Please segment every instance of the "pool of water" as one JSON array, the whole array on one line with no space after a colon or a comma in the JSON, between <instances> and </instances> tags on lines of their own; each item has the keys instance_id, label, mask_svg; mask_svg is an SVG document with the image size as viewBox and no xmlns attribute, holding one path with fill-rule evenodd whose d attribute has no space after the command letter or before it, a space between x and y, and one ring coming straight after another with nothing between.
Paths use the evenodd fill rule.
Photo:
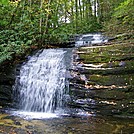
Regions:
<instances>
[{"instance_id":1,"label":"pool of water","mask_svg":"<svg viewBox=\"0 0 134 134\"><path fill-rule=\"evenodd\" d=\"M80 115L75 115L75 114L70 116L68 115L63 115L58 117L48 118L43 117L39 119L25 119L21 117L9 115L7 114L0 114L0 134L14 133L17 134L63 134L133 134L134 132L134 120L132 119L119 118L107 116L94 116L86 114Z\"/></svg>"}]
</instances>

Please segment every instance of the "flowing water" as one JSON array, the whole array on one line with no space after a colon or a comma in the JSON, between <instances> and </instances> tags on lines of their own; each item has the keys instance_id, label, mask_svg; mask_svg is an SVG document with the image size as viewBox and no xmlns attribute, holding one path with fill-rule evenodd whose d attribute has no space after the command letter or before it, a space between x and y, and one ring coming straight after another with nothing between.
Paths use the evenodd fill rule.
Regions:
<instances>
[{"instance_id":1,"label":"flowing water","mask_svg":"<svg viewBox=\"0 0 134 134\"><path fill-rule=\"evenodd\" d=\"M23 111L24 112L36 112L53 113L58 109L65 107L64 106L65 94L68 94L68 91L69 85L66 79L66 77L71 77L68 70L71 68L71 58L72 54L70 53L71 49L48 49L40 51L31 57L29 59L25 64L21 66L20 72L16 79L16 81L14 87L15 94L18 105L19 110ZM83 36L84 38L89 39L90 36L94 39L92 40L97 43L97 41L102 42L103 42L101 34L96 34L91 36L91 35L92 34Z\"/></svg>"},{"instance_id":2,"label":"flowing water","mask_svg":"<svg viewBox=\"0 0 134 134\"><path fill-rule=\"evenodd\" d=\"M67 69L70 63L71 58L67 59L66 60L67 51L62 49L46 49L44 50L38 52L38 53L31 57L29 59L26 63L23 64L20 70L20 74L17 76L14 88L16 98L16 102L19 109L19 113L29 115L27 116L37 115L37 111L41 116L44 112L48 117L48 113L51 114L57 112L60 108L60 113L61 115L61 110L64 109L65 99L66 94L68 94L68 83L65 76L67 71Z\"/></svg>"},{"instance_id":3,"label":"flowing water","mask_svg":"<svg viewBox=\"0 0 134 134\"><path fill-rule=\"evenodd\" d=\"M21 134L82 134L133 134L134 123L133 119L122 119L113 117L103 116L99 116L94 113L87 112L79 108L72 108L67 105L71 98L69 91L69 80L72 76L70 74L70 70L73 66L72 67L73 55L74 49L70 48L66 49L46 49L38 51L36 54L28 58L28 60L22 64L16 77L15 85L13 86L14 92L14 104L15 108L7 115L3 114L0 115L0 134L12 133ZM90 97L88 103L96 103L91 101L90 102ZM83 105L86 106L86 103Z\"/></svg>"}]
</instances>

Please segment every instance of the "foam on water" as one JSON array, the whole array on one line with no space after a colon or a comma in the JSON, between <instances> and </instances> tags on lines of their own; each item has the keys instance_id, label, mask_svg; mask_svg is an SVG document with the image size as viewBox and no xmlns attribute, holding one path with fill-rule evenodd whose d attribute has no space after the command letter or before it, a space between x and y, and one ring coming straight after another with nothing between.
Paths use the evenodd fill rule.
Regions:
<instances>
[{"instance_id":1,"label":"foam on water","mask_svg":"<svg viewBox=\"0 0 134 134\"><path fill-rule=\"evenodd\" d=\"M14 111L13 113L12 111L12 115L21 117L25 119L43 119L52 118L56 118L60 116L54 113L50 113L38 112L33 112L19 111Z\"/></svg>"}]
</instances>

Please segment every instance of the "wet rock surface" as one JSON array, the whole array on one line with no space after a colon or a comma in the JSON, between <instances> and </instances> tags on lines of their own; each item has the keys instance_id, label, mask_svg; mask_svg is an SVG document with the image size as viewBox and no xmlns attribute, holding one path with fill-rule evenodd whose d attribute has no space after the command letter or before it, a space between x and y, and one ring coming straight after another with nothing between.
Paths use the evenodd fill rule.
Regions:
<instances>
[{"instance_id":1,"label":"wet rock surface","mask_svg":"<svg viewBox=\"0 0 134 134\"><path fill-rule=\"evenodd\" d=\"M15 80L14 67L9 65L5 66L1 66L0 69L1 70L0 73L0 106L9 106L12 102L12 85L13 85Z\"/></svg>"},{"instance_id":2,"label":"wet rock surface","mask_svg":"<svg viewBox=\"0 0 134 134\"><path fill-rule=\"evenodd\" d=\"M114 133L112 134L122 133L126 134L134 132L134 94L133 89L134 91L134 63L133 59L134 49L132 45L127 47L126 44L123 49L123 54L119 44L115 46L91 47L87 47L79 48L74 51L74 65L67 76L70 82L70 96L66 96L69 108L76 109L81 109L80 115L73 114L68 116L51 119L32 120L28 120L17 117L10 114L5 114L5 109L4 111L3 106L10 106L12 102L12 86L15 80L15 75L14 71L15 67L7 67L2 69L0 75L0 134L5 134L9 133L14 134L90 134L99 133L103 134ZM17 67L16 73L19 73L20 64ZM104 53L107 59L100 58ZM116 55L116 50L118 54L120 50L120 58ZM113 54L117 56L113 58ZM122 56L126 57L123 60ZM84 110L83 115L81 114ZM122 117L124 118L117 118Z\"/></svg>"},{"instance_id":3,"label":"wet rock surface","mask_svg":"<svg viewBox=\"0 0 134 134\"><path fill-rule=\"evenodd\" d=\"M99 116L100 117L95 116L83 116L85 115L78 116L62 117L50 119L34 120L27 120L17 117L6 114L0 114L0 134L101 134L110 134L108 133L115 134L121 133L126 134L131 134L134 132L133 130L134 124L134 120L127 119L123 119L111 117ZM87 114L88 115L88 111Z\"/></svg>"},{"instance_id":4,"label":"wet rock surface","mask_svg":"<svg viewBox=\"0 0 134 134\"><path fill-rule=\"evenodd\" d=\"M130 44L131 45L123 45L117 44L115 45L91 47L84 47L78 48L73 50L73 66L67 74L70 82L70 93L71 97L68 102L69 107L78 108L83 109L89 112L104 115L110 115L134 118L134 80L134 45ZM0 106L11 106L13 97L12 94L12 86L15 81L15 77L16 73L19 73L20 65L19 63L16 68L10 65L5 67L1 67L0 78Z\"/></svg>"},{"instance_id":5,"label":"wet rock surface","mask_svg":"<svg viewBox=\"0 0 134 134\"><path fill-rule=\"evenodd\" d=\"M83 47L79 48L74 51L74 66L71 71L71 75L74 77L70 80L70 85L72 98L72 102L69 105L72 107L78 107L83 109L89 112L104 115L108 115L134 118L134 63L134 45L132 44L129 45L127 44L122 45L122 44L106 46L90 47Z\"/></svg>"}]
</instances>

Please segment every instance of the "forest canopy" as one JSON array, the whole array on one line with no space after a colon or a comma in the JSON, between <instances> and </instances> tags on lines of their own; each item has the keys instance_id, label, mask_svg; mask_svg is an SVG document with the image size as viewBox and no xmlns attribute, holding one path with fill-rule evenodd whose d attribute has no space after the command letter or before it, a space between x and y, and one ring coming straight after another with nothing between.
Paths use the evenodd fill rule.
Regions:
<instances>
[{"instance_id":1,"label":"forest canopy","mask_svg":"<svg viewBox=\"0 0 134 134\"><path fill-rule=\"evenodd\" d=\"M87 33L100 31L105 29L106 30L114 31L118 32L131 31L133 30L134 23L133 18L134 10L133 8L134 4L133 0L74 0L35 0L1 0L0 3L0 45L0 62L2 62L6 59L10 59L13 57L12 55L23 53L29 48L34 45L40 46L48 44L55 44L64 42L68 41L70 35Z\"/></svg>"}]
</instances>

